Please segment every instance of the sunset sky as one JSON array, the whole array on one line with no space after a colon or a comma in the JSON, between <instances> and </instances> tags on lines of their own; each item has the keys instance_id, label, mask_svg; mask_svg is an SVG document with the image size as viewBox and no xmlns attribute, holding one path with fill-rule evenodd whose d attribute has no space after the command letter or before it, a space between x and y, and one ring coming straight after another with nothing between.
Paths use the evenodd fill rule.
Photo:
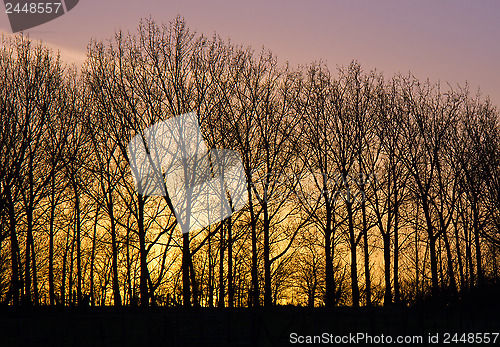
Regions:
<instances>
[{"instance_id":1,"label":"sunset sky","mask_svg":"<svg viewBox=\"0 0 500 347\"><path fill-rule=\"evenodd\" d=\"M421 80L429 77L432 81L448 82L452 85L463 84L467 79L474 93L479 85L484 95L490 95L495 104L500 105L500 1L494 0L467 1L461 0L432 1L428 0L375 0L353 1L323 0L236 1L152 0L130 1L106 0L80 0L78 6L60 18L28 31L31 38L40 39L53 48L60 49L65 60L80 64L85 58L86 47L90 38L103 39L110 38L117 29L135 31L141 18L150 16L160 22L168 22L179 14L185 18L189 27L209 36L216 32L224 39L230 38L232 42L253 47L258 50L263 46L272 50L283 64L288 60L292 66L307 64L318 59L325 60L330 68L347 65L356 58L366 71L376 68L388 77L398 72L406 73L410 71ZM0 15L0 31L7 34L12 32L3 5Z\"/></svg>"}]
</instances>

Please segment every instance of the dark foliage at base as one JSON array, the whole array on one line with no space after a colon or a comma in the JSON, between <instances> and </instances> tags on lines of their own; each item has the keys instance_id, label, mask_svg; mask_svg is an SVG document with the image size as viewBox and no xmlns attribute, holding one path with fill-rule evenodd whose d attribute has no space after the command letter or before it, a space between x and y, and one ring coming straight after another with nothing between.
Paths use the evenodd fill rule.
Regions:
<instances>
[{"instance_id":1,"label":"dark foliage at base","mask_svg":"<svg viewBox=\"0 0 500 347\"><path fill-rule=\"evenodd\" d=\"M0 311L0 346L214 346L242 346L246 345L263 346L290 345L290 333L296 333L302 336L320 335L324 333L339 335L365 333L374 336L423 336L425 345L429 334L442 333L499 332L500 322L500 300L486 301L487 295L460 300L451 305L436 300L412 307L397 306L364 308L338 307L333 309L296 307L292 306L254 309L247 308L231 309L185 308L95 307L52 307L24 308L3 307Z\"/></svg>"}]
</instances>

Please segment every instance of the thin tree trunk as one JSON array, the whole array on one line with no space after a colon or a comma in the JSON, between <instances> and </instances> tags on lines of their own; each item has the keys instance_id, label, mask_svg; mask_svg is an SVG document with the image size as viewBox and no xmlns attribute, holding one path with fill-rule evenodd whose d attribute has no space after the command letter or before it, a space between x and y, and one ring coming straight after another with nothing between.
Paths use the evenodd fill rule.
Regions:
<instances>
[{"instance_id":1,"label":"thin tree trunk","mask_svg":"<svg viewBox=\"0 0 500 347\"><path fill-rule=\"evenodd\" d=\"M228 266L227 264L228 270L228 281L227 279L228 287L228 307L233 309L234 305L234 296L233 273L233 259L232 248L233 244L232 239L232 221L231 216L226 220L227 227L228 239L228 256L227 254L228 260Z\"/></svg>"},{"instance_id":2,"label":"thin tree trunk","mask_svg":"<svg viewBox=\"0 0 500 347\"><path fill-rule=\"evenodd\" d=\"M363 199L361 208L362 210L363 245L364 255L365 284L366 288L365 290L366 300L366 306L372 306L371 291L371 285L370 268L369 255L368 234L368 230L366 214L365 192L363 187L362 189Z\"/></svg>"},{"instance_id":3,"label":"thin tree trunk","mask_svg":"<svg viewBox=\"0 0 500 347\"><path fill-rule=\"evenodd\" d=\"M75 229L76 235L77 271L77 298L76 303L79 307L81 305L82 295L82 282L81 259L81 218L80 203L80 199L78 189L75 176L73 184L75 199Z\"/></svg>"},{"instance_id":4,"label":"thin tree trunk","mask_svg":"<svg viewBox=\"0 0 500 347\"><path fill-rule=\"evenodd\" d=\"M224 299L225 297L224 272L224 264L225 246L224 242L225 238L224 231L224 227L225 221L221 221L222 224L220 228L220 242L219 265L219 290L218 307L222 309L225 305Z\"/></svg>"},{"instance_id":5,"label":"thin tree trunk","mask_svg":"<svg viewBox=\"0 0 500 347\"><path fill-rule=\"evenodd\" d=\"M431 267L432 289L432 293L433 297L437 297L437 296L439 292L438 271L437 259L436 254L436 237L431 233L429 233L429 247L430 257Z\"/></svg>"},{"instance_id":6,"label":"thin tree trunk","mask_svg":"<svg viewBox=\"0 0 500 347\"><path fill-rule=\"evenodd\" d=\"M208 305L211 309L215 306L213 301L214 297L214 271L213 266L214 268L215 264L212 264L212 251L211 238L211 234L209 231L208 240L208 255L207 253L208 259ZM203 278L203 272L200 277Z\"/></svg>"},{"instance_id":7,"label":"thin tree trunk","mask_svg":"<svg viewBox=\"0 0 500 347\"><path fill-rule=\"evenodd\" d=\"M455 294L457 291L456 281L453 266L453 261L452 257L450 244L448 238L446 230L443 230L443 239L445 244L445 248L447 256L447 266L449 281L450 288L449 288L452 294Z\"/></svg>"},{"instance_id":8,"label":"thin tree trunk","mask_svg":"<svg viewBox=\"0 0 500 347\"><path fill-rule=\"evenodd\" d=\"M475 280L475 273L472 256L472 243L471 236L472 232L467 228L464 228L466 247L466 261L468 265L467 267L468 277L468 285L467 287L469 291L474 286Z\"/></svg>"},{"instance_id":9,"label":"thin tree trunk","mask_svg":"<svg viewBox=\"0 0 500 347\"><path fill-rule=\"evenodd\" d=\"M397 196L395 200L396 202L394 214L394 251L393 255L394 261L393 259L394 266L393 270L394 300L395 304L399 304L401 299L400 295L399 274L399 202L397 202Z\"/></svg>"},{"instance_id":10,"label":"thin tree trunk","mask_svg":"<svg viewBox=\"0 0 500 347\"><path fill-rule=\"evenodd\" d=\"M35 306L38 306L40 302L39 299L38 285L37 276L37 269L36 256L33 238L32 239L31 251L32 253L32 262L33 280L33 284L34 298L33 302Z\"/></svg>"},{"instance_id":11,"label":"thin tree trunk","mask_svg":"<svg viewBox=\"0 0 500 347\"><path fill-rule=\"evenodd\" d=\"M108 206L108 212L110 220L111 231L112 241L112 267L113 277L112 282L113 290L114 306L121 306L122 303L119 284L118 273L118 249L116 235L116 222L114 216L114 205L112 193L111 189L109 189Z\"/></svg>"},{"instance_id":12,"label":"thin tree trunk","mask_svg":"<svg viewBox=\"0 0 500 347\"><path fill-rule=\"evenodd\" d=\"M257 246L257 233L256 226L257 222L255 216L251 188L250 179L247 187L249 198L249 208L250 212L251 232L252 254L251 277L251 284L249 306L260 306L260 297L258 277L258 269Z\"/></svg>"},{"instance_id":13,"label":"thin tree trunk","mask_svg":"<svg viewBox=\"0 0 500 347\"><path fill-rule=\"evenodd\" d=\"M478 207L476 202L474 202L473 207L473 216L474 220L473 221L474 229L473 227L474 233L474 242L476 259L477 287L482 287L484 283L484 277L482 267L482 258L480 240L480 227L479 214Z\"/></svg>"},{"instance_id":14,"label":"thin tree trunk","mask_svg":"<svg viewBox=\"0 0 500 347\"><path fill-rule=\"evenodd\" d=\"M74 254L75 238L74 236L71 243L70 260L70 268L69 279L68 288L69 302L70 306L71 306L75 305L73 291L74 293L73 286L73 280L74 260Z\"/></svg>"},{"instance_id":15,"label":"thin tree trunk","mask_svg":"<svg viewBox=\"0 0 500 347\"><path fill-rule=\"evenodd\" d=\"M416 204L415 223L415 231L414 229L415 235L415 287L416 285L415 292L415 298L417 302L419 299L420 292L419 291L419 274L420 276L419 269L419 245L418 230L419 210L418 206L420 205Z\"/></svg>"},{"instance_id":16,"label":"thin tree trunk","mask_svg":"<svg viewBox=\"0 0 500 347\"><path fill-rule=\"evenodd\" d=\"M28 190L28 199L26 208L27 208L26 212L27 232L25 250L25 274L24 279L25 291L24 302L27 306L32 304L31 289L31 248L33 244L33 203L33 180L32 165L30 160L28 171L28 182L29 186Z\"/></svg>"},{"instance_id":17,"label":"thin tree trunk","mask_svg":"<svg viewBox=\"0 0 500 347\"><path fill-rule=\"evenodd\" d=\"M54 234L55 212L56 205L55 200L55 179L54 174L55 176L54 170L52 170L51 187L51 204L50 209L49 232L49 301L51 306L56 304L55 292L54 283Z\"/></svg>"},{"instance_id":18,"label":"thin tree trunk","mask_svg":"<svg viewBox=\"0 0 500 347\"><path fill-rule=\"evenodd\" d=\"M190 257L189 238L189 234L184 232L183 237L183 245L182 260L183 282L183 306L187 307L191 307L191 295L190 284L189 261Z\"/></svg>"},{"instance_id":19,"label":"thin tree trunk","mask_svg":"<svg viewBox=\"0 0 500 347\"><path fill-rule=\"evenodd\" d=\"M18 306L20 302L19 299L20 294L19 271L18 258L20 254L16 230L16 225L15 206L14 204L10 186L7 186L6 190L7 192L7 198L9 218L10 239L11 251L11 281L13 306Z\"/></svg>"},{"instance_id":20,"label":"thin tree trunk","mask_svg":"<svg viewBox=\"0 0 500 347\"><path fill-rule=\"evenodd\" d=\"M149 304L148 277L147 255L145 235L144 214L144 209L145 201L143 196L140 193L138 196L138 231L139 241L140 263L141 274L140 275L140 284L141 306L145 307L150 305Z\"/></svg>"},{"instance_id":21,"label":"thin tree trunk","mask_svg":"<svg viewBox=\"0 0 500 347\"><path fill-rule=\"evenodd\" d=\"M351 258L351 262L350 266L351 272L351 277L352 305L355 307L359 307L360 296L358 283L357 264L357 244L354 231L354 219L352 207L352 203L348 200L347 205L348 222L349 234L350 248Z\"/></svg>"},{"instance_id":22,"label":"thin tree trunk","mask_svg":"<svg viewBox=\"0 0 500 347\"><path fill-rule=\"evenodd\" d=\"M336 289L333 271L333 252L332 237L333 239L332 225L333 213L331 203L326 195L327 202L326 211L326 221L324 246L325 248L325 304L327 307L331 307L335 306L336 300L335 298L336 294ZM325 188L325 195L327 192Z\"/></svg>"},{"instance_id":23,"label":"thin tree trunk","mask_svg":"<svg viewBox=\"0 0 500 347\"><path fill-rule=\"evenodd\" d=\"M390 251L391 247L390 242L390 234L388 230L382 234L384 251L384 277L385 281L384 304L385 306L390 305L392 301L391 278L390 273L391 275L391 255Z\"/></svg>"},{"instance_id":24,"label":"thin tree trunk","mask_svg":"<svg viewBox=\"0 0 500 347\"><path fill-rule=\"evenodd\" d=\"M126 253L127 275L127 282L128 292L129 304L131 305L135 305L134 293L133 293L132 289L131 268L130 249L129 244L130 246L130 235L131 231L130 230L128 222L127 224L126 246Z\"/></svg>"},{"instance_id":25,"label":"thin tree trunk","mask_svg":"<svg viewBox=\"0 0 500 347\"><path fill-rule=\"evenodd\" d=\"M198 307L200 306L199 301L199 294L198 283L196 279L196 275L194 269L194 265L192 261L192 256L190 252L189 253L189 258L188 263L189 261L190 278L192 286L192 293L193 305L194 307Z\"/></svg>"},{"instance_id":26,"label":"thin tree trunk","mask_svg":"<svg viewBox=\"0 0 500 347\"><path fill-rule=\"evenodd\" d=\"M273 302L272 301L271 276L271 271L270 248L270 223L269 219L267 203L265 201L263 208L264 219L263 223L264 239L264 248L263 246L264 256L264 306L272 306Z\"/></svg>"},{"instance_id":27,"label":"thin tree trunk","mask_svg":"<svg viewBox=\"0 0 500 347\"><path fill-rule=\"evenodd\" d=\"M65 248L63 259L62 271L61 288L61 305L64 306L66 305L66 277L67 265L67 261L69 246L69 242L70 234L68 229Z\"/></svg>"},{"instance_id":28,"label":"thin tree trunk","mask_svg":"<svg viewBox=\"0 0 500 347\"><path fill-rule=\"evenodd\" d=\"M436 252L436 242L437 238L434 234L434 230L427 202L423 196L422 200L423 204L423 210L426 221L427 231L428 235L430 256L431 268L432 290L432 296L436 298L439 292L438 268Z\"/></svg>"},{"instance_id":29,"label":"thin tree trunk","mask_svg":"<svg viewBox=\"0 0 500 347\"><path fill-rule=\"evenodd\" d=\"M465 283L465 279L463 266L462 257L460 246L459 230L458 226L458 222L454 222L454 226L455 246L455 250L457 254L457 259L459 271L460 281L460 292L462 292L464 288Z\"/></svg>"},{"instance_id":30,"label":"thin tree trunk","mask_svg":"<svg viewBox=\"0 0 500 347\"><path fill-rule=\"evenodd\" d=\"M92 243L91 257L90 272L90 292L91 306L94 307L95 305L95 296L94 277L95 257L96 245L97 231L97 227L100 209L98 204L95 216L93 232Z\"/></svg>"}]
</instances>

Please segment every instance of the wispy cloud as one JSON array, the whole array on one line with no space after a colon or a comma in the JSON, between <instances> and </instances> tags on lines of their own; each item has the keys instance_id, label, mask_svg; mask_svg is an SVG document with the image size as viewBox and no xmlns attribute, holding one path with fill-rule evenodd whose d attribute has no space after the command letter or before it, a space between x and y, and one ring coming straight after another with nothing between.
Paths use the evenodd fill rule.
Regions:
<instances>
[{"instance_id":1,"label":"wispy cloud","mask_svg":"<svg viewBox=\"0 0 500 347\"><path fill-rule=\"evenodd\" d=\"M55 52L59 52L60 55L63 62L69 64L75 64L79 69L82 65L86 58L86 52L68 48L57 44L52 43L48 41L36 39L33 39L34 42L42 42L43 45L49 48ZM16 35L0 29L0 35L10 37L15 37Z\"/></svg>"}]
</instances>

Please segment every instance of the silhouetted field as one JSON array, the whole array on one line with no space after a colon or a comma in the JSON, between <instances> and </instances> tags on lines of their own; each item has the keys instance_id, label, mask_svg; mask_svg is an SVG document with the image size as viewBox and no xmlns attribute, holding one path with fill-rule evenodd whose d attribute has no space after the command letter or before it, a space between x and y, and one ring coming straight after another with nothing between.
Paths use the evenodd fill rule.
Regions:
<instances>
[{"instance_id":1,"label":"silhouetted field","mask_svg":"<svg viewBox=\"0 0 500 347\"><path fill-rule=\"evenodd\" d=\"M358 308L342 307L332 309L318 308L282 307L251 309L163 308L98 307L74 308L41 307L22 310L4 306L1 311L0 346L186 346L190 345L207 346L243 346L248 345L263 346L290 345L290 334L307 335L319 335L326 333L341 335L364 333L372 335L421 335L424 339L423 345L427 345L428 334L442 333L498 332L500 328L499 304L486 305L475 302L469 302L454 306L434 304L411 308L399 307Z\"/></svg>"}]
</instances>

